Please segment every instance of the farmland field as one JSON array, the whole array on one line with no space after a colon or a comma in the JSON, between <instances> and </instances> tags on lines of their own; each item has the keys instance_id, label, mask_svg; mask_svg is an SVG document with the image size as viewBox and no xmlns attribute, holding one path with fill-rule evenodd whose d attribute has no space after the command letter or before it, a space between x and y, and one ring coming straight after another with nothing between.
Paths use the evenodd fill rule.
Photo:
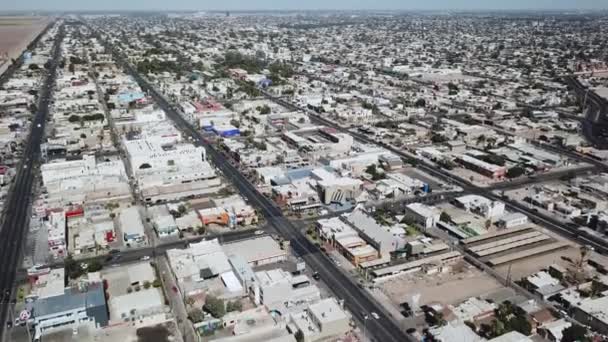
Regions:
<instances>
[{"instance_id":1,"label":"farmland field","mask_svg":"<svg viewBox=\"0 0 608 342\"><path fill-rule=\"evenodd\" d=\"M45 17L0 16L0 73L4 71L8 63L3 63L7 60L17 57L27 46L44 28L49 23L49 18Z\"/></svg>"}]
</instances>

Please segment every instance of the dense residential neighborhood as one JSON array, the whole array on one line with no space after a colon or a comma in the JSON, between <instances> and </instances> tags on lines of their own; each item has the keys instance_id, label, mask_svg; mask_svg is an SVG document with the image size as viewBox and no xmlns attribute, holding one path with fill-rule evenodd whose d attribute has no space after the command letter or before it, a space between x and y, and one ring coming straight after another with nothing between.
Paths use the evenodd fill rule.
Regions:
<instances>
[{"instance_id":1,"label":"dense residential neighborhood","mask_svg":"<svg viewBox=\"0 0 608 342\"><path fill-rule=\"evenodd\" d=\"M608 94L605 13L513 12L412 13L390 12L211 12L56 14L0 78L0 165L2 338L7 341L215 341L219 342L412 341L470 342L608 341Z\"/></svg>"}]
</instances>

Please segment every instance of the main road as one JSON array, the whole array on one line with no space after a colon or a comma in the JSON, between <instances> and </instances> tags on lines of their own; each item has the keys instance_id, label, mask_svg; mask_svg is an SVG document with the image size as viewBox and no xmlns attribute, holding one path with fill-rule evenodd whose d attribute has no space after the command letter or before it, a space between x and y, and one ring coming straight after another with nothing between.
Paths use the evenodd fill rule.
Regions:
<instances>
[{"instance_id":1,"label":"main road","mask_svg":"<svg viewBox=\"0 0 608 342\"><path fill-rule=\"evenodd\" d=\"M349 310L355 318L362 322L366 322L366 329L377 341L392 342L415 341L412 337L404 332L397 324L368 293L360 288L339 268L324 254L305 237L299 225L295 224L284 217L281 209L276 206L271 200L264 196L218 151L203 138L199 131L183 118L166 99L155 90L126 60L124 56L99 35L99 39L112 54L119 65L136 80L142 90L147 92L181 131L191 137L196 144L205 147L208 156L216 166L235 186L242 195L259 208L269 224L273 226L279 234L289 241L295 253L302 257L308 266L317 271L327 285ZM368 319L371 312L375 312L379 319ZM93 32L97 32L96 28L91 27Z\"/></svg>"},{"instance_id":2,"label":"main road","mask_svg":"<svg viewBox=\"0 0 608 342\"><path fill-rule=\"evenodd\" d=\"M2 308L0 312L0 336L4 336L4 329L10 307L17 269L27 227L32 187L34 179L34 167L39 155L40 146L44 133L44 129L57 73L57 66L62 53L60 47L64 36L63 25L55 39L49 66L47 76L39 93L38 108L31 123L31 131L28 137L22 161L18 167L11 194L7 202L6 215L0 231L0 289L2 296Z\"/></svg>"}]
</instances>

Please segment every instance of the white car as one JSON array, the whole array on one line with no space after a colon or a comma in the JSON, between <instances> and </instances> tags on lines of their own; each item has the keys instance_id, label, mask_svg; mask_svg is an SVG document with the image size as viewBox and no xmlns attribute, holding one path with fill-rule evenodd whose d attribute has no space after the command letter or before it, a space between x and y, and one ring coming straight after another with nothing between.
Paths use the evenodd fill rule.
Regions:
<instances>
[{"instance_id":1,"label":"white car","mask_svg":"<svg viewBox=\"0 0 608 342\"><path fill-rule=\"evenodd\" d=\"M378 319L380 318L378 314L374 312L371 312L371 314L374 319Z\"/></svg>"},{"instance_id":2,"label":"white car","mask_svg":"<svg viewBox=\"0 0 608 342\"><path fill-rule=\"evenodd\" d=\"M140 259L143 261L145 261L150 260L150 256L144 256Z\"/></svg>"}]
</instances>

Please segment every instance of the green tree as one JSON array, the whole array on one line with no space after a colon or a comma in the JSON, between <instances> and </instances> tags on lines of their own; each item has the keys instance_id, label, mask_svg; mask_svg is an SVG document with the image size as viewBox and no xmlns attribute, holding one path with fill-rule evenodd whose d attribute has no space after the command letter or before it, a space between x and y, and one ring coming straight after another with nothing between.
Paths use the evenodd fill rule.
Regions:
<instances>
[{"instance_id":1,"label":"green tree","mask_svg":"<svg viewBox=\"0 0 608 342\"><path fill-rule=\"evenodd\" d=\"M103 267L99 260L95 259L88 264L88 269L87 267L88 272L96 272L100 271Z\"/></svg>"},{"instance_id":2,"label":"green tree","mask_svg":"<svg viewBox=\"0 0 608 342\"><path fill-rule=\"evenodd\" d=\"M451 222L451 217L448 213L444 211L445 212L441 212L440 217L440 221L447 222Z\"/></svg>"},{"instance_id":3,"label":"green tree","mask_svg":"<svg viewBox=\"0 0 608 342\"><path fill-rule=\"evenodd\" d=\"M271 110L271 108L267 105L263 105L265 106L260 107L259 112L263 115L270 114Z\"/></svg>"},{"instance_id":4,"label":"green tree","mask_svg":"<svg viewBox=\"0 0 608 342\"><path fill-rule=\"evenodd\" d=\"M208 295L205 300L205 303L203 307L205 311L206 311L216 318L220 318L224 316L226 309L225 304L223 300L211 295Z\"/></svg>"},{"instance_id":5,"label":"green tree","mask_svg":"<svg viewBox=\"0 0 608 342\"><path fill-rule=\"evenodd\" d=\"M68 257L64 259L64 267L67 274L69 278L74 279L78 278L84 274L85 272L82 268L79 263L74 260L71 256L68 256Z\"/></svg>"},{"instance_id":6,"label":"green tree","mask_svg":"<svg viewBox=\"0 0 608 342\"><path fill-rule=\"evenodd\" d=\"M525 174L525 169L522 167L518 166L514 166L508 170L506 174L508 178L512 178L511 179L519 177Z\"/></svg>"},{"instance_id":7,"label":"green tree","mask_svg":"<svg viewBox=\"0 0 608 342\"><path fill-rule=\"evenodd\" d=\"M241 311L242 311L242 304L240 301L236 300L234 301L229 301L226 306L226 312Z\"/></svg>"},{"instance_id":8,"label":"green tree","mask_svg":"<svg viewBox=\"0 0 608 342\"><path fill-rule=\"evenodd\" d=\"M366 169L365 171L372 176L372 180L376 181L379 180L383 179L386 177L384 173L385 172L379 172L376 164L370 164Z\"/></svg>"},{"instance_id":9,"label":"green tree","mask_svg":"<svg viewBox=\"0 0 608 342\"><path fill-rule=\"evenodd\" d=\"M587 330L585 327L575 324L574 324L567 328L562 331L562 337L561 342L586 342L591 340L587 335Z\"/></svg>"},{"instance_id":10,"label":"green tree","mask_svg":"<svg viewBox=\"0 0 608 342\"><path fill-rule=\"evenodd\" d=\"M295 338L297 342L304 342L305 338L304 335L301 330L299 330L294 334L294 338Z\"/></svg>"},{"instance_id":11,"label":"green tree","mask_svg":"<svg viewBox=\"0 0 608 342\"><path fill-rule=\"evenodd\" d=\"M511 317L508 322L507 325L509 331L517 331L522 334L527 336L531 334L532 328L530 321L527 319L526 314L518 313Z\"/></svg>"},{"instance_id":12,"label":"green tree","mask_svg":"<svg viewBox=\"0 0 608 342\"><path fill-rule=\"evenodd\" d=\"M204 319L204 314L202 310L198 308L193 308L188 314L188 318L194 323L198 323L203 321Z\"/></svg>"}]
</instances>

